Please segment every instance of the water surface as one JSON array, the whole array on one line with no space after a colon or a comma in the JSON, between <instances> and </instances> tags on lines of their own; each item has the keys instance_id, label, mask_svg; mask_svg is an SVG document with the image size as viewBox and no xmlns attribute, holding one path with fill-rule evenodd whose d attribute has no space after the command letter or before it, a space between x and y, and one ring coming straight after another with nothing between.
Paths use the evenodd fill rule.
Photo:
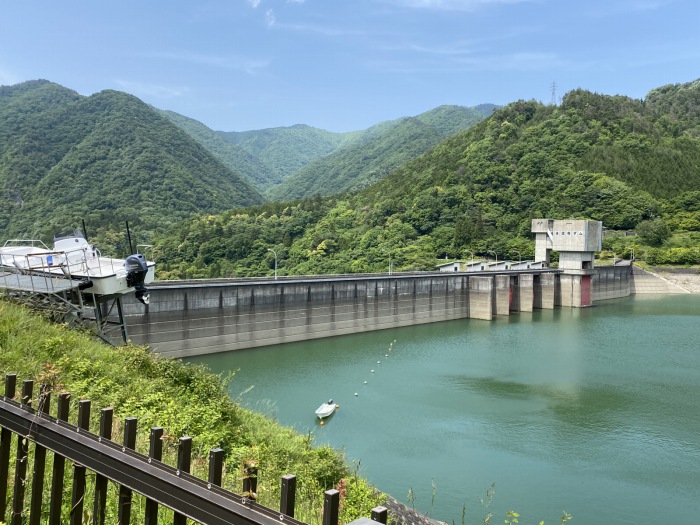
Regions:
<instances>
[{"instance_id":1,"label":"water surface","mask_svg":"<svg viewBox=\"0 0 700 525\"><path fill-rule=\"evenodd\" d=\"M312 430L317 442L344 449L349 459L359 462L361 473L382 490L432 516L450 523L461 523L462 509L466 505L466 523L480 523L485 514L493 511L492 523L501 523L507 510L519 511L521 524L559 522L563 509L572 514L576 524L661 524L693 521L700 513L700 295L607 301L588 309L564 309L517 314L489 322L474 320L454 321L199 357L191 360L206 363L216 372L238 370L230 391L235 398L251 385L255 387L241 397L243 403L305 433ZM330 397L341 406L326 425L320 426L314 416L315 408ZM491 506L482 501L493 482L496 488ZM415 494L412 502L407 501L409 489Z\"/></svg>"}]
</instances>

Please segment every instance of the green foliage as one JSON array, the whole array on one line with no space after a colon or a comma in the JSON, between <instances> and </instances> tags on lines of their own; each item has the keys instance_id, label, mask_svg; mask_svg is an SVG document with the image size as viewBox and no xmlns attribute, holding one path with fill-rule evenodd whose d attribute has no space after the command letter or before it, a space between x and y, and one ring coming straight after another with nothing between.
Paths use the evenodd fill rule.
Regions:
<instances>
[{"instance_id":1,"label":"green foliage","mask_svg":"<svg viewBox=\"0 0 700 525\"><path fill-rule=\"evenodd\" d=\"M671 234L670 229L664 220L660 218L657 218L652 220L646 220L639 223L635 228L636 232L644 242L652 246L659 246L670 237Z\"/></svg>"},{"instance_id":2,"label":"green foliage","mask_svg":"<svg viewBox=\"0 0 700 525\"><path fill-rule=\"evenodd\" d=\"M658 249L649 249L645 255L645 259L648 264L655 265L695 265L700 264L700 249L696 248L678 248Z\"/></svg>"},{"instance_id":3,"label":"green foliage","mask_svg":"<svg viewBox=\"0 0 700 525\"><path fill-rule=\"evenodd\" d=\"M270 187L282 182L282 176L276 168L268 164L264 156L253 154L234 143L226 141L221 135L197 121L170 111L158 110L160 114L170 120L203 146L234 173L238 174L253 187L261 192Z\"/></svg>"},{"instance_id":4,"label":"green foliage","mask_svg":"<svg viewBox=\"0 0 700 525\"><path fill-rule=\"evenodd\" d=\"M384 496L352 472L343 455L327 446L314 446L311 436L303 436L269 419L241 408L229 396L227 383L235 378L224 379L208 372L204 367L189 365L150 354L146 348L133 346L110 347L85 334L69 330L64 326L52 324L23 308L5 301L0 301L0 372L13 373L24 379L35 378L39 383L51 386L53 392L70 391L73 406L81 399L91 399L94 408L112 406L116 415L113 435L118 436L124 417L137 417L141 429L157 426L165 427L165 462L172 465L176 462L178 436L189 435L193 438L193 473L206 479L207 454L210 449L220 447L225 450L227 467L224 487L240 493L243 461L254 459L259 467L258 502L274 508L279 502L279 478L291 472L298 476L297 517L308 523L319 523L323 507L323 491L335 487L341 479L350 480L343 514L349 516L369 516L371 509L384 501ZM137 443L137 451L146 454L149 446L146 433L141 431ZM99 418L91 418L92 432L98 432ZM69 412L74 424L77 413L75 405ZM117 509L116 493L113 493L111 507Z\"/></svg>"},{"instance_id":5,"label":"green foliage","mask_svg":"<svg viewBox=\"0 0 700 525\"><path fill-rule=\"evenodd\" d=\"M114 91L104 91L86 98L46 80L0 88L0 231L5 236L40 237L50 242L54 233L81 226L81 219L86 219L91 239L99 242L123 231L125 219L139 235L139 242L149 242L152 236L183 219L199 213L223 211L234 206L261 203L261 196L196 142L144 103L132 96Z\"/></svg>"},{"instance_id":6,"label":"green foliage","mask_svg":"<svg viewBox=\"0 0 700 525\"><path fill-rule=\"evenodd\" d=\"M290 176L280 185L270 189L267 193L268 199L275 200L309 197L317 194L328 195L352 191L365 187L385 177L393 170L424 153L448 137L472 126L483 119L485 108L469 108L458 106L441 106L416 117L409 117L379 124L361 132L331 153L310 163Z\"/></svg>"},{"instance_id":7,"label":"green foliage","mask_svg":"<svg viewBox=\"0 0 700 525\"><path fill-rule=\"evenodd\" d=\"M700 232L700 84L696 82L654 89L644 101L577 90L567 93L560 107L520 100L497 110L487 106L473 114L468 108L442 107L418 116L379 124L363 132L334 134L305 126L216 135L182 117L166 115L231 164L244 149L249 156L240 162L249 177L262 185L279 181L297 171L321 167L316 176L288 179L299 195L315 194L300 201L231 208L260 202L260 198L208 152L155 111L128 95L107 91L87 98L43 80L0 89L0 228L7 236L23 234L48 240L51 234L86 218L92 240L118 255L127 252L122 220L128 219L140 242L156 242L160 278L194 278L272 275L276 250L279 275L387 271L390 261L396 270L431 270L443 258L485 257L494 252L503 257L532 258L534 249L529 230L532 217L600 219L608 229L631 229L663 220L672 232ZM317 194L361 188L358 192L323 199ZM443 141L438 141L492 112L485 120ZM269 168L278 174L265 182ZM265 156L263 164L245 164ZM665 251L662 260L677 256Z\"/></svg>"},{"instance_id":8,"label":"green foliage","mask_svg":"<svg viewBox=\"0 0 700 525\"><path fill-rule=\"evenodd\" d=\"M271 179L282 181L311 162L334 151L345 142L352 139L356 133L335 133L304 125L238 132L217 132L225 141L238 147L247 152L255 158L260 159L271 171Z\"/></svg>"},{"instance_id":9,"label":"green foliage","mask_svg":"<svg viewBox=\"0 0 700 525\"><path fill-rule=\"evenodd\" d=\"M494 252L505 258L531 259L535 253L529 230L532 217L600 219L608 229L631 229L660 219L675 230L700 231L700 140L685 132L671 138L658 123L658 104L652 112L643 102L623 97L608 97L579 90L567 94L561 107L545 106L533 101L519 101L495 111L491 117L437 145L433 150L396 169L371 186L340 198L321 198L230 213L208 221L230 235L218 236L199 219L183 224L177 239L166 237L160 246L170 276L271 275L273 262L266 248L278 250L280 275L300 274L387 271L390 258L395 270L432 270L440 259L483 258ZM652 179L645 160L631 164L630 159L663 154L679 161L654 164ZM688 116L679 129L690 129L697 119ZM678 187L661 181L673 181L682 176L683 184ZM600 162L603 150L608 160Z\"/></svg>"}]
</instances>

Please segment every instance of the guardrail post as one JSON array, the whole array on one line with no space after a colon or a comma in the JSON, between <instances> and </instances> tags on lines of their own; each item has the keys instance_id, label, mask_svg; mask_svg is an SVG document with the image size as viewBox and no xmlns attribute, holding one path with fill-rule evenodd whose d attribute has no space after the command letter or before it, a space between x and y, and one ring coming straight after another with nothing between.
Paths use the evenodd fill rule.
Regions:
<instances>
[{"instance_id":1,"label":"guardrail post","mask_svg":"<svg viewBox=\"0 0 700 525\"><path fill-rule=\"evenodd\" d=\"M243 481L243 496L255 501L257 497L257 475L258 469L253 461L248 462L244 462L243 470L244 474Z\"/></svg>"},{"instance_id":2,"label":"guardrail post","mask_svg":"<svg viewBox=\"0 0 700 525\"><path fill-rule=\"evenodd\" d=\"M101 475L97 474L95 478L95 490L93 508L93 523L96 525L104 525L105 519L105 512L107 492L107 478ZM100 438L103 439L111 440L112 434L113 412L113 408L103 408L100 413Z\"/></svg>"},{"instance_id":3,"label":"guardrail post","mask_svg":"<svg viewBox=\"0 0 700 525\"><path fill-rule=\"evenodd\" d=\"M35 454L32 481L32 490L29 517L29 525L40 525L43 489L45 474L46 448L37 444L35 446ZM48 385L42 385L39 400L37 415L48 414L50 407L50 391Z\"/></svg>"},{"instance_id":4,"label":"guardrail post","mask_svg":"<svg viewBox=\"0 0 700 525\"><path fill-rule=\"evenodd\" d=\"M162 458L163 444L162 438L164 433L163 427L152 427L150 431L149 444L149 462L151 458L160 462ZM158 504L151 499L146 499L145 516L145 525L157 525L158 509Z\"/></svg>"},{"instance_id":5,"label":"guardrail post","mask_svg":"<svg viewBox=\"0 0 700 525\"><path fill-rule=\"evenodd\" d=\"M63 495L65 464L65 457L54 453L53 469L52 472L52 481L49 516L49 525L61 525L61 514ZM70 393L59 393L57 405L57 420L66 422L68 419L69 409Z\"/></svg>"},{"instance_id":6,"label":"guardrail post","mask_svg":"<svg viewBox=\"0 0 700 525\"><path fill-rule=\"evenodd\" d=\"M13 504L11 521L11 525L22 525L22 514L24 502L27 466L28 460L28 446L29 442L26 436L18 436L16 456L14 484ZM33 380L24 380L22 386L21 398L20 402L23 407L30 407L32 399L33 385Z\"/></svg>"},{"instance_id":7,"label":"guardrail post","mask_svg":"<svg viewBox=\"0 0 700 525\"><path fill-rule=\"evenodd\" d=\"M2 428L0 432L0 521L4 521L6 512L6 504L9 470L9 464L12 434L10 429ZM16 390L16 382L17 376L14 374L6 374L5 379L5 388L4 397L10 399L14 398Z\"/></svg>"},{"instance_id":8,"label":"guardrail post","mask_svg":"<svg viewBox=\"0 0 700 525\"><path fill-rule=\"evenodd\" d=\"M220 486L222 485L223 462L224 456L224 450L220 448L215 448L210 451L209 456L209 467L208 482L213 485Z\"/></svg>"},{"instance_id":9,"label":"guardrail post","mask_svg":"<svg viewBox=\"0 0 700 525\"><path fill-rule=\"evenodd\" d=\"M387 524L388 512L386 507L379 506L372 509L371 514L371 520L381 523L385 525Z\"/></svg>"},{"instance_id":10,"label":"guardrail post","mask_svg":"<svg viewBox=\"0 0 700 525\"><path fill-rule=\"evenodd\" d=\"M72 500L70 516L70 525L82 525L85 490L86 472L86 467L82 465L74 464L74 469L72 493ZM89 427L91 403L90 400L80 400L79 405L77 431L89 431Z\"/></svg>"},{"instance_id":11,"label":"guardrail post","mask_svg":"<svg viewBox=\"0 0 700 525\"><path fill-rule=\"evenodd\" d=\"M282 477L282 482L280 502L280 513L290 517L294 517L295 507L296 483L296 475L286 475Z\"/></svg>"},{"instance_id":12,"label":"guardrail post","mask_svg":"<svg viewBox=\"0 0 700 525\"><path fill-rule=\"evenodd\" d=\"M177 464L178 476L182 473L190 473L191 454L192 438L186 436L179 439L178 456ZM175 513L173 521L173 525L186 525L186 516L178 513Z\"/></svg>"},{"instance_id":13,"label":"guardrail post","mask_svg":"<svg viewBox=\"0 0 700 525\"><path fill-rule=\"evenodd\" d=\"M337 489L332 489L325 491L324 496L323 525L338 525L339 521L339 515L340 493Z\"/></svg>"},{"instance_id":14,"label":"guardrail post","mask_svg":"<svg viewBox=\"0 0 700 525\"><path fill-rule=\"evenodd\" d=\"M132 501L132 491L128 488L122 485L119 491L119 498L118 521L119 525L129 525ZM134 449L136 440L137 420L136 418L126 418L125 422L124 431L123 449Z\"/></svg>"}]
</instances>

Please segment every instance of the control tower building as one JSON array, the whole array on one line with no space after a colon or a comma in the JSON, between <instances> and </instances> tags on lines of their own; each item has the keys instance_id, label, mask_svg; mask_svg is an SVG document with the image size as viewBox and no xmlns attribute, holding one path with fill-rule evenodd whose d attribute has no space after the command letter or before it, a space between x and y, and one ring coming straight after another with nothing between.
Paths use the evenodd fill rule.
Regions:
<instances>
[{"instance_id":1,"label":"control tower building","mask_svg":"<svg viewBox=\"0 0 700 525\"><path fill-rule=\"evenodd\" d=\"M548 266L552 249L559 253L559 268L563 271L560 277L560 301L562 306L584 307L592 305L591 294L591 281L593 272L595 252L602 250L602 222L586 220L567 220L533 219L531 230L535 235L535 262L542 262Z\"/></svg>"}]
</instances>

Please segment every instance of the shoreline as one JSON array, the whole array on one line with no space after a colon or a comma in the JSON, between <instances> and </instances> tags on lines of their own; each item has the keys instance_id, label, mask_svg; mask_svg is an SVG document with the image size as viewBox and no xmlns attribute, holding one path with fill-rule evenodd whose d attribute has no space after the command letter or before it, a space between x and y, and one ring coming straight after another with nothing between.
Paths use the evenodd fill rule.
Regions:
<instances>
[{"instance_id":1,"label":"shoreline","mask_svg":"<svg viewBox=\"0 0 700 525\"><path fill-rule=\"evenodd\" d=\"M700 294L700 274L698 269L692 268L663 268L651 267L648 269L660 277L684 289L690 293L696 294Z\"/></svg>"}]
</instances>

